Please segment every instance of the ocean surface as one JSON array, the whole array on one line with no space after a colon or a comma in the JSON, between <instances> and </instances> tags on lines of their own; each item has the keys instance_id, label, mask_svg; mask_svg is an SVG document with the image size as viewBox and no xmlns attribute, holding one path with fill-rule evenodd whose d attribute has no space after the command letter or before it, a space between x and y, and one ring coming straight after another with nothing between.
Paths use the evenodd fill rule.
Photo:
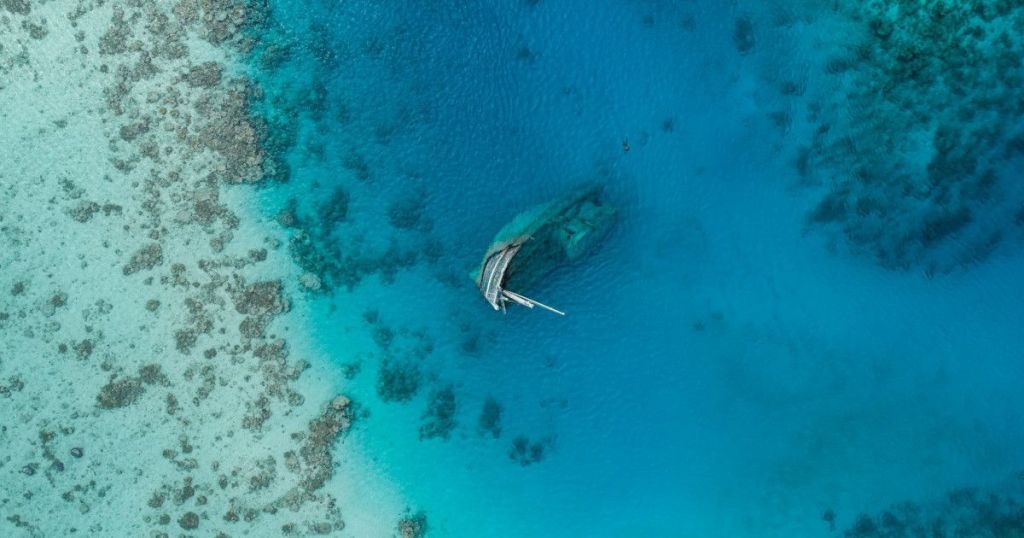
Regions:
<instances>
[{"instance_id":1,"label":"ocean surface","mask_svg":"<svg viewBox=\"0 0 1024 538\"><path fill-rule=\"evenodd\" d=\"M262 141L275 170L248 191L255 202L242 219L272 230L295 273L287 285L292 307L277 326L314 366L306 373L350 399L356 416L334 459L335 473L322 491L340 497L341 536L445 537L785 537L1024 536L1024 34L1024 6L1019 2L610 1L550 0L325 2L269 0L266 18L251 30L240 71L259 89L247 105L266 123ZM525 209L558 197L584 182L598 182L618 214L610 235L585 259L560 267L533 289L515 290L567 312L566 316L511 306L507 313L492 311L469 276L499 229ZM256 523L249 536L278 536L283 531ZM200 532L221 521L200 511Z\"/></svg>"},{"instance_id":2,"label":"ocean surface","mask_svg":"<svg viewBox=\"0 0 1024 538\"><path fill-rule=\"evenodd\" d=\"M894 268L874 243L929 243L900 229L917 227L918 210L890 211L878 237L865 246L811 217L824 194L868 160L841 148L816 149L821 165L798 163L824 126L834 126L828 137L870 146L884 139L859 123L902 106L878 96L869 111L845 111L841 96L859 83L856 66L829 67L869 37L865 24L813 3L509 1L501 2L354 2L325 5L284 1L271 2L277 26L270 42L290 45L289 60L262 75L271 108L286 108L279 128L291 131L290 181L263 192L267 212L307 214L308 234L330 255L402 265L330 278L338 285L319 298L316 338L344 368L359 364L349 390L370 416L350 437L439 536L829 536L900 503L913 502L939 514L950 490L992 486L1009 495L1024 493L1023 354L1020 221L1003 219L1003 245L981 261L961 264L958 252L908 250ZM568 312L565 318L525 309L492 312L467 277L497 230L519 212L588 180L600 181L620 213L617 228L592 257L555 273L531 294ZM451 435L423 438L420 427L433 421L431 399L448 388L455 397ZM1005 190L993 208L1020 202L1020 153L1012 159L991 158ZM384 397L382 369L408 367L420 385L407 401ZM335 220L315 220L339 189L348 197L347 214ZM481 430L480 417L488 400L500 405L500 433ZM926 166L933 153L907 150L904 167ZM538 447L536 459L516 453L516 438ZM901 205L887 186L876 188L882 204ZM911 130L898 116L874 129ZM954 231L942 241L968 243ZM856 214L837 228L857 228Z\"/></svg>"}]
</instances>

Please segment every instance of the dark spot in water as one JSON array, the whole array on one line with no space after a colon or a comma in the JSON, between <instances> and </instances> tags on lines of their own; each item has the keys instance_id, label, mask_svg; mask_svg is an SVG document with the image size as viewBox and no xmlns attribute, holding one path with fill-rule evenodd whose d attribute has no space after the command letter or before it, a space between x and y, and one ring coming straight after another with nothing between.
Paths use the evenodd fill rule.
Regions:
<instances>
[{"instance_id":1,"label":"dark spot in water","mask_svg":"<svg viewBox=\"0 0 1024 538\"><path fill-rule=\"evenodd\" d=\"M329 230L337 223L346 220L350 199L348 192L343 188L337 187L328 199L319 207L318 212L320 217L321 223L325 230Z\"/></svg>"},{"instance_id":2,"label":"dark spot in water","mask_svg":"<svg viewBox=\"0 0 1024 538\"><path fill-rule=\"evenodd\" d=\"M754 27L749 18L743 16L736 19L733 34L733 41L736 48L741 55L745 55L751 52L755 46Z\"/></svg>"},{"instance_id":3,"label":"dark spot in water","mask_svg":"<svg viewBox=\"0 0 1024 538\"><path fill-rule=\"evenodd\" d=\"M521 46L516 55L516 59L521 62L531 64L535 62L537 55L530 48L526 46Z\"/></svg>"},{"instance_id":4,"label":"dark spot in water","mask_svg":"<svg viewBox=\"0 0 1024 538\"><path fill-rule=\"evenodd\" d=\"M452 387L448 386L432 394L426 410L422 416L424 422L419 429L419 439L430 439L439 437L443 439L448 439L456 424L455 416L457 407L455 395Z\"/></svg>"},{"instance_id":5,"label":"dark spot in water","mask_svg":"<svg viewBox=\"0 0 1024 538\"><path fill-rule=\"evenodd\" d=\"M825 521L829 526L830 532L835 530L835 525L836 515L832 509L826 509L822 516L823 521Z\"/></svg>"},{"instance_id":6,"label":"dark spot in water","mask_svg":"<svg viewBox=\"0 0 1024 538\"><path fill-rule=\"evenodd\" d=\"M378 375L376 387L377 393L383 401L408 401L417 393L421 383L422 373L416 365L406 361L388 360L381 365Z\"/></svg>"},{"instance_id":7,"label":"dark spot in water","mask_svg":"<svg viewBox=\"0 0 1024 538\"><path fill-rule=\"evenodd\" d=\"M545 456L545 452L550 440L546 439L531 442L529 438L523 434L514 439L508 454L510 459L518 463L523 466L527 466L533 464L541 462Z\"/></svg>"},{"instance_id":8,"label":"dark spot in water","mask_svg":"<svg viewBox=\"0 0 1024 538\"><path fill-rule=\"evenodd\" d=\"M497 438L501 436L501 423L502 407L496 399L490 397L485 400L478 422L478 425L481 435L490 433L492 437Z\"/></svg>"}]
</instances>

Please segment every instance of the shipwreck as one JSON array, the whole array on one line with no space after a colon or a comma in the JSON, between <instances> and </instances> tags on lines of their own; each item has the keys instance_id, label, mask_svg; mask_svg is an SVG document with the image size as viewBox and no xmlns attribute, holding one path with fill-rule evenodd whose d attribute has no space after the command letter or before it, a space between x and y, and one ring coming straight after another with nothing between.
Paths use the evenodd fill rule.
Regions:
<instances>
[{"instance_id":1,"label":"shipwreck","mask_svg":"<svg viewBox=\"0 0 1024 538\"><path fill-rule=\"evenodd\" d=\"M592 250L609 232L615 220L616 210L603 199L603 187L598 184L587 184L551 201L530 208L518 215L498 232L487 250L479 267L471 275L486 301L496 310L505 311L507 303L511 302L530 308L537 306L560 315L564 312L518 293L529 289L557 267L580 259Z\"/></svg>"}]
</instances>

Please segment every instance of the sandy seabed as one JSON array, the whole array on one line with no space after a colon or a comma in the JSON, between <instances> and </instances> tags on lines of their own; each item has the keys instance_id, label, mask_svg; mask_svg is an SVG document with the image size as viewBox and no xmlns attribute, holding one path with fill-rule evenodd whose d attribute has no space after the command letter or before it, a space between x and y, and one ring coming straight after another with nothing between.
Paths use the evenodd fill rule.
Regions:
<instances>
[{"instance_id":1,"label":"sandy seabed","mask_svg":"<svg viewBox=\"0 0 1024 538\"><path fill-rule=\"evenodd\" d=\"M400 505L381 501L379 514L349 514L343 496L368 493L337 485L336 464L345 454L344 434L359 418L358 407L339 392L340 379L302 336L308 327L303 306L289 299L301 293L298 275L275 228L261 218L253 203L253 186L274 173L275 160L260 145L266 127L248 112L250 100L260 96L241 62L251 44L247 31L266 15L244 3L227 1L0 1L0 420L0 536L248 536L325 534L383 536L402 533Z\"/></svg>"}]
</instances>

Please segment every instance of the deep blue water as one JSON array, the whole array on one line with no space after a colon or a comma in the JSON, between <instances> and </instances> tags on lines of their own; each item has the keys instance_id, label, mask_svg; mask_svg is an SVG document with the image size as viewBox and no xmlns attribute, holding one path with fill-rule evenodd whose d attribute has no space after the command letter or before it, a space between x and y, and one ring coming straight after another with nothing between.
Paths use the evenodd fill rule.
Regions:
<instances>
[{"instance_id":1,"label":"deep blue water","mask_svg":"<svg viewBox=\"0 0 1024 538\"><path fill-rule=\"evenodd\" d=\"M941 514L948 491L972 486L1019 496L1022 488L1022 313L1018 223L991 217L972 199L973 222L1004 232L997 252L966 263L962 255L973 228L939 234L948 223L908 208L869 233L858 216L831 228L807 224L830 182L856 168L839 149L815 181L807 180L799 156L826 123L832 140L881 141L829 99L859 84L856 73L822 65L863 38L863 26L824 6L677 2L316 2L271 1L275 19L253 61L291 178L264 191L267 214L275 215L293 203L301 224L293 230L295 256L332 288L309 296L322 314L318 339L340 369L360 365L344 388L369 414L344 442L374 461L373 471L396 485L411 512L425 512L433 536L828 536L830 512L839 531L904 500ZM570 313L564 318L517 308L503 316L490 310L467 277L497 230L520 210L553 197L584 180L601 180L621 216L610 238L585 263L563 268L530 295ZM448 438L419 438L430 396L448 386L456 398L456 425ZM407 401L382 401L378 379L384 365L403 367L420 385ZM1018 173L1009 149L1005 158L982 155L1005 187L991 207L1012 205ZM489 397L502 406L500 436L480 431L477 419ZM510 456L520 435L537 454L527 465ZM347 204L342 212L323 212L340 190ZM275 68L265 46L291 50ZM880 197L902 208L889 187L876 187ZM909 241L917 245L892 256L883 250ZM995 137L1003 144L1019 126L1010 125ZM908 240L902 229L925 231Z\"/></svg>"}]
</instances>

